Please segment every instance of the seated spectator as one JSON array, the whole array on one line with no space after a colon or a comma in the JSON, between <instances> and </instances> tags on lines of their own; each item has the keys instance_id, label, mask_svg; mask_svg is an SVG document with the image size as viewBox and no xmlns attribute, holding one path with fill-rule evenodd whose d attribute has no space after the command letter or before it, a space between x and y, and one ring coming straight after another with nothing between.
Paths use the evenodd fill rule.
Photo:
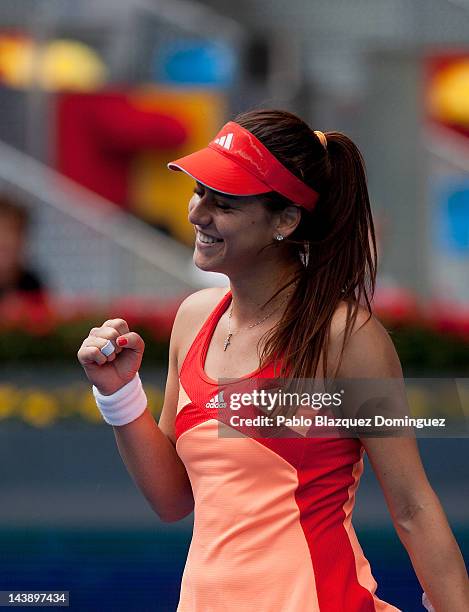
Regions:
<instances>
[{"instance_id":1,"label":"seated spectator","mask_svg":"<svg viewBox=\"0 0 469 612\"><path fill-rule=\"evenodd\" d=\"M24 302L36 305L40 303L45 304L46 300L46 291L37 273L25 266L24 261L25 246L27 237L28 220L28 213L26 209L19 205L9 196L5 194L0 194L0 303L4 308L6 304L12 308Z\"/></svg>"}]
</instances>

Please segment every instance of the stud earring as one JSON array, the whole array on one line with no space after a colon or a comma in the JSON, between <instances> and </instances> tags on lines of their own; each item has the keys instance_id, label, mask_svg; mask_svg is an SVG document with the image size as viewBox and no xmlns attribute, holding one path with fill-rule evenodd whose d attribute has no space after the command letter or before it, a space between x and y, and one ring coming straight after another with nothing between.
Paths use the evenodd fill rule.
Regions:
<instances>
[{"instance_id":1,"label":"stud earring","mask_svg":"<svg viewBox=\"0 0 469 612\"><path fill-rule=\"evenodd\" d=\"M276 234L275 237L276 240L280 241L284 239L286 237L281 234Z\"/></svg>"}]
</instances>

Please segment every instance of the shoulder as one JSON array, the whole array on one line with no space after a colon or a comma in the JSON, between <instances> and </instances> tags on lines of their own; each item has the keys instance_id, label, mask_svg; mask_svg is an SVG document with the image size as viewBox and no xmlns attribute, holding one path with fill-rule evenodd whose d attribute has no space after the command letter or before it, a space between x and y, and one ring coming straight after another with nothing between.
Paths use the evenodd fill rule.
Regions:
<instances>
[{"instance_id":1,"label":"shoulder","mask_svg":"<svg viewBox=\"0 0 469 612\"><path fill-rule=\"evenodd\" d=\"M188 317L195 320L199 317L210 314L211 311L229 290L229 287L213 287L202 289L191 294L182 301L177 312L175 322L182 323L184 318Z\"/></svg>"},{"instance_id":2,"label":"shoulder","mask_svg":"<svg viewBox=\"0 0 469 612\"><path fill-rule=\"evenodd\" d=\"M393 343L387 331L375 315L370 313L365 307L358 305L356 317L351 327L350 334L344 345L344 339L347 320L352 311L353 304L341 301L332 318L330 332L330 347L331 353L337 360L343 347L342 361L339 371L339 376L346 377L398 377L402 376L401 366Z\"/></svg>"},{"instance_id":3,"label":"shoulder","mask_svg":"<svg viewBox=\"0 0 469 612\"><path fill-rule=\"evenodd\" d=\"M388 335L385 329L374 314L370 313L366 308L360 305L353 304L352 302L340 301L333 315L331 323L331 338L338 340L343 337L345 330L348 317L352 314L354 308L356 311L356 316L351 329L351 336L355 336L358 332L362 331L361 336L369 337L370 335L379 336Z\"/></svg>"},{"instance_id":4,"label":"shoulder","mask_svg":"<svg viewBox=\"0 0 469 612\"><path fill-rule=\"evenodd\" d=\"M180 305L175 318L171 338L172 347L175 352L180 364L201 327L215 307L229 290L229 287L214 287L200 290L186 297Z\"/></svg>"}]
</instances>

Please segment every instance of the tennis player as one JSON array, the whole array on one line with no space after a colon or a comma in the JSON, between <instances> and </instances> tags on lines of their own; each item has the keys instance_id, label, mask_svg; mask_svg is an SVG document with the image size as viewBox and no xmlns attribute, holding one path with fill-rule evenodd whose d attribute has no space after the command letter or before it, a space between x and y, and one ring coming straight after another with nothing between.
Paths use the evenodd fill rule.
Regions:
<instances>
[{"instance_id":1,"label":"tennis player","mask_svg":"<svg viewBox=\"0 0 469 612\"><path fill-rule=\"evenodd\" d=\"M78 353L105 421L113 426L118 448L127 469L158 516L169 523L195 512L193 536L182 580L178 612L358 612L399 610L376 595L377 585L350 521L366 451L382 488L396 530L409 555L425 595L424 606L437 612L467 612L469 606L468 580L464 562L440 504L425 475L415 440L411 437L284 437L219 436L221 393L219 379L247 381L278 376L279 371L297 379L323 377L387 379L402 377L401 366L390 338L370 310L376 271L374 231L362 156L353 142L341 132L312 131L301 119L284 111L258 110L242 114L226 124L206 148L168 164L170 169L186 172L196 183L189 205L189 219L195 230L194 263L202 270L224 273L229 279L229 288L208 288L192 294L180 305L171 334L168 376L163 410L158 425L147 408L146 398L138 373L144 351L144 340L121 319L108 320L90 332Z\"/></svg>"}]
</instances>

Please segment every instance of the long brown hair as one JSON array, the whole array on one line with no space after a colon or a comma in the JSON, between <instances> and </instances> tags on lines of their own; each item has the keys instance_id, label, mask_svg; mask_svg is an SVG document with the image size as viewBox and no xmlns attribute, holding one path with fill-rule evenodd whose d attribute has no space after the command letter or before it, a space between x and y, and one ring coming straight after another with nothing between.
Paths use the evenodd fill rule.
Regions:
<instances>
[{"instance_id":1,"label":"long brown hair","mask_svg":"<svg viewBox=\"0 0 469 612\"><path fill-rule=\"evenodd\" d=\"M277 365L280 356L282 365L279 375L303 379L321 375L317 372L321 354L323 358L323 377L327 378L328 349L331 322L335 311L341 300L347 303L347 314L342 346L335 374L339 368L345 345L353 328L360 304L365 306L371 316L371 301L374 293L376 274L376 242L367 186L364 160L357 146L342 132L326 132L327 149L308 125L294 114L284 111L266 109L250 111L237 116L234 121L255 135L286 168L321 194L312 214L302 208L300 223L289 237L281 242L273 241L268 247L286 249L289 256L301 259L302 264L297 275L273 295L271 299L292 283L297 282L281 320L269 331L260 358L261 366L272 361ZM272 192L258 197L268 211L279 211L292 203L281 195Z\"/></svg>"}]
</instances>

